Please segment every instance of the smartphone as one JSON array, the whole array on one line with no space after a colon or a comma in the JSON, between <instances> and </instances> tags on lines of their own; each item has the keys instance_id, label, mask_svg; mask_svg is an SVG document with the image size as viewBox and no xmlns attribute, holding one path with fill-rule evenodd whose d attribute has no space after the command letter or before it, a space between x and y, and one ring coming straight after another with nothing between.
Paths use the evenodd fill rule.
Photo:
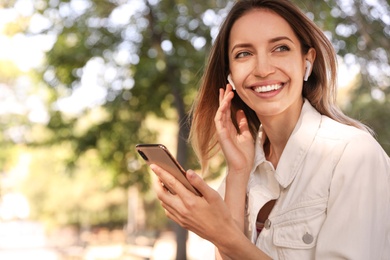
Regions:
<instances>
[{"instance_id":1,"label":"smartphone","mask_svg":"<svg viewBox=\"0 0 390 260\"><path fill-rule=\"evenodd\" d=\"M171 174L179 181L189 190L195 194L201 196L200 192L195 189L189 182L186 177L186 172L183 167L179 164L175 158L164 145L160 144L137 144L136 149L140 156L145 160L148 165L155 164L162 168ZM164 183L164 185L172 194L176 194L173 191L168 185Z\"/></svg>"}]
</instances>

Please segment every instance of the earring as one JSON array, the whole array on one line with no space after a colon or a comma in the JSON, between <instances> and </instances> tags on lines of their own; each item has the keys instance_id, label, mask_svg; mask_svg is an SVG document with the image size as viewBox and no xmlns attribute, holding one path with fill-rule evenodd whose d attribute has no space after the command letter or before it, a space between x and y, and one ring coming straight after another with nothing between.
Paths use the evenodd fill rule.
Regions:
<instances>
[{"instance_id":1,"label":"earring","mask_svg":"<svg viewBox=\"0 0 390 260\"><path fill-rule=\"evenodd\" d=\"M310 61L306 60L306 66L304 78L304 81L307 81L311 73L311 69L312 65Z\"/></svg>"}]
</instances>

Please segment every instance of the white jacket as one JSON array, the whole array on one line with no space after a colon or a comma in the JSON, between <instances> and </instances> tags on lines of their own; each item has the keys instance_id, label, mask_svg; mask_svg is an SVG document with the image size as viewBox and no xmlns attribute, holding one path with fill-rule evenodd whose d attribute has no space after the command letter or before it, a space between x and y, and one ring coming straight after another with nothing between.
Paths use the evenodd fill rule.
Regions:
<instances>
[{"instance_id":1,"label":"white jacket","mask_svg":"<svg viewBox=\"0 0 390 260\"><path fill-rule=\"evenodd\" d=\"M247 235L252 242L274 259L365 259L390 259L390 159L373 137L369 134L359 129L341 124L319 113L305 100L300 117L275 170L270 162L266 161L262 147L263 133L261 127L256 145L255 163L249 179L247 193ZM266 202L272 199L278 199L269 216L268 226L257 237L255 225L258 212ZM219 192L224 195L224 181Z\"/></svg>"}]
</instances>

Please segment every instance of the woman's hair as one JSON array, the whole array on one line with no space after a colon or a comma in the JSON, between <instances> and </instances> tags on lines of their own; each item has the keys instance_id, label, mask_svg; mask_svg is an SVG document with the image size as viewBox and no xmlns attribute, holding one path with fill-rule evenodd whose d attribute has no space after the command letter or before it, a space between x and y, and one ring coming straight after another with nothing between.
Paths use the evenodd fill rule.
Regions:
<instances>
[{"instance_id":1,"label":"woman's hair","mask_svg":"<svg viewBox=\"0 0 390 260\"><path fill-rule=\"evenodd\" d=\"M310 48L314 48L316 52L316 58L313 65L313 69L308 81L304 82L302 94L316 109L320 113L329 117L341 123L370 131L365 125L343 114L337 106L336 101L337 61L335 52L331 43L321 30L297 7L288 0L242 0L235 3L222 25L219 33L212 48L199 92L192 109L190 140L203 168L207 168L209 159L218 151L218 145L214 117L219 106L219 89L226 87L229 68L228 48L230 32L233 25L238 19L248 12L255 9L264 9L272 11L286 20L293 30L300 42L302 54L306 54ZM244 103L239 96L235 95L232 101L232 120L238 130L235 115L238 110L243 110L248 120L250 131L255 140L259 128L260 122L255 112Z\"/></svg>"}]
</instances>

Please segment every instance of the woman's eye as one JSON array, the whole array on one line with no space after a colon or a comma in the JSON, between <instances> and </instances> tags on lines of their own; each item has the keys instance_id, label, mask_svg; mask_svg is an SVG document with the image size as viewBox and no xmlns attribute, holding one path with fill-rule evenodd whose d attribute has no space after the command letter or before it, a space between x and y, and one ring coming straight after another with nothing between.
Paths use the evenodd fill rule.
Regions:
<instances>
[{"instance_id":1,"label":"woman's eye","mask_svg":"<svg viewBox=\"0 0 390 260\"><path fill-rule=\"evenodd\" d=\"M236 57L237 58L242 58L250 55L250 53L248 52L241 52L237 54Z\"/></svg>"},{"instance_id":2,"label":"woman's eye","mask_svg":"<svg viewBox=\"0 0 390 260\"><path fill-rule=\"evenodd\" d=\"M275 49L275 51L279 52L283 52L291 50L290 49L288 46L284 45L280 46Z\"/></svg>"}]
</instances>

